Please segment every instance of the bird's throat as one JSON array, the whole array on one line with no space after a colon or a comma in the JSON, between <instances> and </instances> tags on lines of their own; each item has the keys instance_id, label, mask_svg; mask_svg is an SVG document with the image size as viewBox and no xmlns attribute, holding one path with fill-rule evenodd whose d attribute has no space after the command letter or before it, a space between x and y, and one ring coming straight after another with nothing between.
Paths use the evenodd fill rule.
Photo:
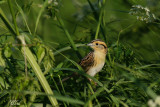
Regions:
<instances>
[{"instance_id":1,"label":"bird's throat","mask_svg":"<svg viewBox=\"0 0 160 107\"><path fill-rule=\"evenodd\" d=\"M94 52L94 56L95 64L98 65L104 63L105 61L106 54L104 52L96 51Z\"/></svg>"}]
</instances>

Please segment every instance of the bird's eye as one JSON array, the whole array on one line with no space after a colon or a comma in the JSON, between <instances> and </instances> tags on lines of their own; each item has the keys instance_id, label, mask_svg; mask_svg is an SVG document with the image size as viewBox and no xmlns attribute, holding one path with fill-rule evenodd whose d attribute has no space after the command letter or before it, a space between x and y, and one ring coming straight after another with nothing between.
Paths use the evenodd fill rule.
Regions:
<instances>
[{"instance_id":1,"label":"bird's eye","mask_svg":"<svg viewBox=\"0 0 160 107\"><path fill-rule=\"evenodd\" d=\"M98 43L95 44L98 45Z\"/></svg>"}]
</instances>

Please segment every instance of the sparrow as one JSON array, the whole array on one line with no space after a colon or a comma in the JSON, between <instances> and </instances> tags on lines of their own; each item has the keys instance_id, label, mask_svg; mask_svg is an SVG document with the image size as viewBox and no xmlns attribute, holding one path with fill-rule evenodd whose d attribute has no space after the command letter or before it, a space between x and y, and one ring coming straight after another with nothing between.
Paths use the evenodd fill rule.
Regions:
<instances>
[{"instance_id":1,"label":"sparrow","mask_svg":"<svg viewBox=\"0 0 160 107\"><path fill-rule=\"evenodd\" d=\"M90 53L81 60L79 64L84 70L87 74L93 77L99 72L100 72L103 67L104 66L107 52L107 46L105 42L99 39L97 39L92 41L88 44L86 45L90 46L93 50ZM72 75L68 77L63 79L62 81L66 81L67 80L73 76L75 76L75 74L72 74ZM92 80L90 79L89 79L90 81Z\"/></svg>"},{"instance_id":2,"label":"sparrow","mask_svg":"<svg viewBox=\"0 0 160 107\"><path fill-rule=\"evenodd\" d=\"M105 63L106 56L107 52L107 46L105 42L99 39L97 39L92 41L88 44L87 45L89 46L94 50L92 51L80 61L79 65L80 63L80 65L84 70L87 74L93 77L99 72L101 71ZM90 81L92 80L90 79L89 79Z\"/></svg>"}]
</instances>

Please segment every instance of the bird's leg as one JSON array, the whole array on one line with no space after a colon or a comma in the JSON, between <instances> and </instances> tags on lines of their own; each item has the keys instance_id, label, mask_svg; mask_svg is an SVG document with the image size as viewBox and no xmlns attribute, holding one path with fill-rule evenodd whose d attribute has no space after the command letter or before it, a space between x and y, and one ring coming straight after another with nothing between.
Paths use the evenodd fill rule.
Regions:
<instances>
[{"instance_id":1,"label":"bird's leg","mask_svg":"<svg viewBox=\"0 0 160 107\"><path fill-rule=\"evenodd\" d=\"M97 86L97 82L94 82L94 85Z\"/></svg>"},{"instance_id":2,"label":"bird's leg","mask_svg":"<svg viewBox=\"0 0 160 107\"><path fill-rule=\"evenodd\" d=\"M96 86L97 86L97 83L92 80L93 79L88 78L88 80Z\"/></svg>"},{"instance_id":3,"label":"bird's leg","mask_svg":"<svg viewBox=\"0 0 160 107\"><path fill-rule=\"evenodd\" d=\"M87 79L91 82L93 80L89 78Z\"/></svg>"}]
</instances>

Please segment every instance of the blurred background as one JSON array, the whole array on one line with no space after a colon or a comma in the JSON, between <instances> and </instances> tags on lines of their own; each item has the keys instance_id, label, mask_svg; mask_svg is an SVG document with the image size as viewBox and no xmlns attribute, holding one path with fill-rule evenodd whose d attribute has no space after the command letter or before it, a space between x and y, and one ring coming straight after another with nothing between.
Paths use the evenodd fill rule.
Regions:
<instances>
[{"instance_id":1,"label":"blurred background","mask_svg":"<svg viewBox=\"0 0 160 107\"><path fill-rule=\"evenodd\" d=\"M50 85L51 84L58 84L61 79L73 73L69 70L63 71L59 70L55 70L55 68L76 68L72 62L72 61L79 62L81 58L85 56L90 50L90 49L84 45L95 39L100 39L106 42L108 49L106 64L101 73L96 76L98 80L107 85L106 87L114 90L112 94L118 99L119 103L115 103L112 97L104 97L105 92L97 95L98 102L100 103L107 101L106 106L122 105L127 107L130 106L139 106L138 104L146 106L149 99L153 99L160 94L160 86L158 85L160 82L159 76L160 66L160 21L160 0L47 0L13 0L11 3L14 13L14 15L19 33L25 35L26 43L31 45L29 47ZM13 85L13 81L22 87L20 90L38 90L43 88L39 83L30 84L31 80L37 81L36 77L30 64L27 64L28 73L30 80L25 84L23 84L25 76L25 69L26 65L24 57L20 50L20 46L16 45L19 43L14 33L5 20L7 19L16 30L14 19L9 5L7 0L0 0L0 13L1 17L0 24L0 69L1 77L0 75L1 90L15 90L20 89ZM85 97L79 93L85 93L83 88L88 87L82 82L76 82L74 78L63 84L65 91L61 87L59 90L53 86L50 87L57 93L61 93L61 95L73 97L82 100L85 102L92 96ZM33 102L49 103L49 101L44 102L45 98L40 96L36 97L34 96ZM9 97L1 93L0 98L4 99L0 104L5 105ZM19 93L18 97L13 97L27 102L30 98L28 96L23 99ZM65 106L72 106L62 99L60 99L60 105ZM122 85L118 83L122 78L124 79ZM97 103L97 100L92 101L94 107ZM3 17L3 13L6 17L6 19ZM7 85L4 85L4 80Z\"/></svg>"},{"instance_id":2,"label":"blurred background","mask_svg":"<svg viewBox=\"0 0 160 107\"><path fill-rule=\"evenodd\" d=\"M160 13L159 9L160 3L158 0L118 0L114 1L110 0L106 0L104 7L104 11L102 20L103 28L103 32L100 31L98 38L106 41L109 46L117 42L119 35L119 42L125 44L130 44L134 50L138 52L141 58L148 62L152 61L154 62L158 60L160 56L159 52L160 48L159 39L160 41L159 32L159 23L156 23L157 20L150 16L147 17L146 12L144 9L137 8L133 9L135 5L140 5L145 8L145 7L149 9L149 14L153 14L158 20ZM87 43L93 40L96 32L99 12L100 12L99 3L97 0L91 0L93 6L96 12L94 12L87 1L88 0L60 0L56 1L52 0L48 0L49 4L47 8L40 18L38 26L36 35L40 36L44 40L49 43L53 47L57 48L61 45L67 46L69 43L67 38L64 32L60 27L56 18L56 14L59 14L63 21L66 28L70 34L73 39L74 43ZM17 2L22 8L26 17L28 25L33 33L35 25L39 11L42 7L43 3L43 0L33 0L35 1L29 0L17 0ZM25 31L26 27L21 15L18 15L21 13L17 13L17 23L21 30ZM1 3L1 7L7 16L8 18L12 18L10 13L9 8L6 3L2 4ZM148 20L140 20L146 17ZM132 13L137 12L137 14L129 14ZM2 35L4 30L2 30L1 33ZM16 5L13 6L16 8Z\"/></svg>"}]
</instances>

